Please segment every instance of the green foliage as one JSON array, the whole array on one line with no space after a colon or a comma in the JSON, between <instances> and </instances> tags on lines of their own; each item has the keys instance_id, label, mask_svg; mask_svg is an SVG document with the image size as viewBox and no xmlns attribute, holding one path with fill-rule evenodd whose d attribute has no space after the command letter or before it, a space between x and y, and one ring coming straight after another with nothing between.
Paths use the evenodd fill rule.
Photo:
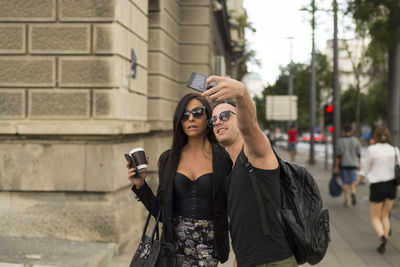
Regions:
<instances>
[{"instance_id":1,"label":"green foliage","mask_svg":"<svg viewBox=\"0 0 400 267\"><path fill-rule=\"evenodd\" d=\"M252 63L259 66L260 62L256 57L256 52L249 48L249 44L245 38L243 37L242 43L240 44L242 51L240 58L237 59L238 68L237 79L240 80L242 79L244 75L248 73L247 63ZM237 12L235 10L231 10L230 13L234 18L237 24L240 33L244 33L247 30L251 32L256 32L256 30L248 20L248 16L246 12L236 15Z\"/></svg>"},{"instance_id":2,"label":"green foliage","mask_svg":"<svg viewBox=\"0 0 400 267\"><path fill-rule=\"evenodd\" d=\"M400 3L396 0L348 0L348 12L352 14L357 23L357 29L360 31L367 30L372 37L373 41L383 45L389 48L400 41Z\"/></svg>"},{"instance_id":3,"label":"green foliage","mask_svg":"<svg viewBox=\"0 0 400 267\"><path fill-rule=\"evenodd\" d=\"M310 95L311 73L311 68L310 64L295 63L293 67L294 81L294 90L293 94L298 97L298 117L297 126L300 131L309 131L310 119ZM286 66L281 68L281 72L275 83L266 87L262 94L262 99L256 96L254 99L257 109L257 117L259 122L262 127L270 129L278 125L285 125L285 123L279 122L267 122L265 118L265 97L268 95L288 95L288 89L289 71L290 65ZM332 79L332 72L325 55L320 54L316 54L316 107L322 106L323 101L320 96L322 90L326 90L331 91L327 88L330 88ZM317 119L323 114L317 107Z\"/></svg>"},{"instance_id":4,"label":"green foliage","mask_svg":"<svg viewBox=\"0 0 400 267\"><path fill-rule=\"evenodd\" d=\"M368 94L360 93L360 110L362 111L360 114L360 123L369 125L369 126L373 127L376 122L382 119L387 118L387 91L383 80L381 80L376 83L369 89ZM355 88L351 86L341 94L340 100L341 106L341 125L350 124L356 121L356 109L355 105L357 92Z\"/></svg>"},{"instance_id":5,"label":"green foliage","mask_svg":"<svg viewBox=\"0 0 400 267\"><path fill-rule=\"evenodd\" d=\"M351 14L356 24L356 29L359 34L364 35L366 32L370 35L371 39L366 55L371 61L370 74L376 77L378 72L379 77L374 79L376 80L382 78L386 73L384 65L386 64L385 54L396 44L400 41L400 3L396 0L347 0L347 14Z\"/></svg>"},{"instance_id":6,"label":"green foliage","mask_svg":"<svg viewBox=\"0 0 400 267\"><path fill-rule=\"evenodd\" d=\"M252 63L259 66L260 64L259 59L258 61L255 57L256 53L254 50L248 48L248 43L246 43L243 48L243 53L240 58L239 60L238 67L238 78L236 79L241 80L244 76L244 75L248 73L247 63Z\"/></svg>"},{"instance_id":7,"label":"green foliage","mask_svg":"<svg viewBox=\"0 0 400 267\"><path fill-rule=\"evenodd\" d=\"M265 98L266 97L258 97L256 94L253 99L257 108L257 116L260 127L266 129L267 127L267 122L265 118L266 111Z\"/></svg>"},{"instance_id":8,"label":"green foliage","mask_svg":"<svg viewBox=\"0 0 400 267\"><path fill-rule=\"evenodd\" d=\"M234 16L235 20L238 24L238 26L242 29L247 29L253 32L256 32L256 30L248 20L248 17L247 12L244 12L239 15L235 15L236 12L237 14L236 10L231 10L230 13Z\"/></svg>"},{"instance_id":9,"label":"green foliage","mask_svg":"<svg viewBox=\"0 0 400 267\"><path fill-rule=\"evenodd\" d=\"M347 12L352 14L357 26L358 33L368 32L372 39L365 56L371 60L369 72L371 80L375 82L369 89L368 95L364 96L368 110L369 116L364 122L372 126L380 119L383 120L388 117L388 94L387 92L388 84L386 76L388 69L392 69L394 66L389 64L388 57L391 58L391 53L387 53L400 41L400 2L397 0L347 0L348 7ZM362 114L366 113L362 107Z\"/></svg>"},{"instance_id":10,"label":"green foliage","mask_svg":"<svg viewBox=\"0 0 400 267\"><path fill-rule=\"evenodd\" d=\"M341 115L341 125L342 127L347 124L351 124L355 122L356 120L356 107L355 103L357 102L357 91L353 86L349 86L351 87L349 88L342 93L340 97L341 109L340 113ZM362 93L360 93L360 110L365 110L365 95ZM361 112L363 113L360 113L360 122L363 122L365 118L365 112Z\"/></svg>"},{"instance_id":11,"label":"green foliage","mask_svg":"<svg viewBox=\"0 0 400 267\"><path fill-rule=\"evenodd\" d=\"M368 113L369 115L366 121L367 125L374 126L375 123L380 120L383 120L388 117L388 99L386 87L385 80L382 79L370 87L368 94L366 97L366 104L368 108Z\"/></svg>"}]
</instances>

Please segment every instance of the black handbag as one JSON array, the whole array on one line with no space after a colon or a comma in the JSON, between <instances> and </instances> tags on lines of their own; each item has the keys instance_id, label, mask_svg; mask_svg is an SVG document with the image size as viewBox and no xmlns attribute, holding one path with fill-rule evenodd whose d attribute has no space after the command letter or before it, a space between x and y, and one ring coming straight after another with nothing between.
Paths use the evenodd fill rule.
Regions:
<instances>
[{"instance_id":1,"label":"black handbag","mask_svg":"<svg viewBox=\"0 0 400 267\"><path fill-rule=\"evenodd\" d=\"M141 240L137 249L134 255L130 264L130 267L172 267L176 265L175 249L174 245L166 242L165 237L164 230L160 240L158 224L160 220L160 216L162 212L162 206L160 205L159 211L156 219L155 220L154 228L151 232L151 236L146 235L150 220L151 216L150 212L149 212L142 235Z\"/></svg>"},{"instance_id":2,"label":"black handbag","mask_svg":"<svg viewBox=\"0 0 400 267\"><path fill-rule=\"evenodd\" d=\"M398 158L396 149L394 146L395 154L395 165L394 169L395 177L395 183L396 185L400 185L400 167L398 163Z\"/></svg>"},{"instance_id":3,"label":"black handbag","mask_svg":"<svg viewBox=\"0 0 400 267\"><path fill-rule=\"evenodd\" d=\"M342 193L342 187L339 183L337 179L337 175L333 174L329 183L329 192L332 197L339 197Z\"/></svg>"}]
</instances>

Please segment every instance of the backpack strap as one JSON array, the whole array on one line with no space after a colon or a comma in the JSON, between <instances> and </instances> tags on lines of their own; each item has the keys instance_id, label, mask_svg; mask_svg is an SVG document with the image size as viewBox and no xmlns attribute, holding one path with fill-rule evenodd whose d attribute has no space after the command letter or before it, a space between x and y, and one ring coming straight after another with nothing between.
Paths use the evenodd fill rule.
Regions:
<instances>
[{"instance_id":1,"label":"backpack strap","mask_svg":"<svg viewBox=\"0 0 400 267\"><path fill-rule=\"evenodd\" d=\"M270 235L270 230L269 225L266 214L264 205L261 194L260 187L258 180L254 173L254 168L250 162L249 162L247 157L243 153L240 158L241 162L245 168L246 168L250 176L250 179L254 190L261 221L262 227L263 227L263 231L266 236ZM270 193L268 189L265 192L268 199L271 203L275 211L277 211L277 207L276 203L274 199Z\"/></svg>"}]
</instances>

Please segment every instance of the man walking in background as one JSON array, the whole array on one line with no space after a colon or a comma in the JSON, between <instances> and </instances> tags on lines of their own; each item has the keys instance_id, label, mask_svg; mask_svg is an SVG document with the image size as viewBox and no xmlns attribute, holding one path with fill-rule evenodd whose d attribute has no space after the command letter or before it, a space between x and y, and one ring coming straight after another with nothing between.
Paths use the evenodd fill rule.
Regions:
<instances>
[{"instance_id":1,"label":"man walking in background","mask_svg":"<svg viewBox=\"0 0 400 267\"><path fill-rule=\"evenodd\" d=\"M343 190L345 198L344 206L348 207L350 206L349 193L349 186L351 191L351 203L353 206L357 204L356 195L356 188L357 172L360 168L361 146L359 141L353 134L352 129L350 125L345 125L343 135L338 139L336 156L334 168L333 173L336 174L339 172L342 180L343 186Z\"/></svg>"},{"instance_id":2,"label":"man walking in background","mask_svg":"<svg viewBox=\"0 0 400 267\"><path fill-rule=\"evenodd\" d=\"M296 151L296 146L298 139L298 132L296 128L295 127L295 123L291 123L290 127L287 132L288 138L288 149L290 156L291 161L293 162L295 161Z\"/></svg>"}]
</instances>

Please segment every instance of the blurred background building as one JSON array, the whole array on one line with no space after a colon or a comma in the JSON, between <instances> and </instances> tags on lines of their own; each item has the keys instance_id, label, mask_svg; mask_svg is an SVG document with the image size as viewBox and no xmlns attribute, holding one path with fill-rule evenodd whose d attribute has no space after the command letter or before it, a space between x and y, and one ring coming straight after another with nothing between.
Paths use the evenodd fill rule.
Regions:
<instances>
[{"instance_id":1,"label":"blurred background building","mask_svg":"<svg viewBox=\"0 0 400 267\"><path fill-rule=\"evenodd\" d=\"M358 39L342 39L338 40L338 47L339 73L340 79L339 81L341 90L346 90L351 87L356 88L358 83L360 84L360 90L365 93L367 93L371 80L372 76L368 71L369 66L365 59L365 55L370 39L360 38ZM327 56L328 62L333 66L333 39L327 41L325 49L321 53Z\"/></svg>"},{"instance_id":2,"label":"blurred background building","mask_svg":"<svg viewBox=\"0 0 400 267\"><path fill-rule=\"evenodd\" d=\"M157 161L161 152L170 146L172 130L172 116L178 100L191 90L185 86L191 73L198 72L207 75L214 73L235 78L239 75L238 63L242 53L243 32L231 15L233 11L242 12L242 1L206 0L35 0L15 1L0 0L0 236L52 238L89 241L115 242L121 246L129 240L137 242L146 213L141 203L133 199L123 154L136 147L144 147L150 159L148 182L155 188L157 183Z\"/></svg>"},{"instance_id":3,"label":"blurred background building","mask_svg":"<svg viewBox=\"0 0 400 267\"><path fill-rule=\"evenodd\" d=\"M255 96L261 97L264 89L264 84L259 74L257 73L251 72L253 73L249 73L245 74L243 78L242 77L242 82L246 84L246 88L247 87L252 98Z\"/></svg>"}]
</instances>

